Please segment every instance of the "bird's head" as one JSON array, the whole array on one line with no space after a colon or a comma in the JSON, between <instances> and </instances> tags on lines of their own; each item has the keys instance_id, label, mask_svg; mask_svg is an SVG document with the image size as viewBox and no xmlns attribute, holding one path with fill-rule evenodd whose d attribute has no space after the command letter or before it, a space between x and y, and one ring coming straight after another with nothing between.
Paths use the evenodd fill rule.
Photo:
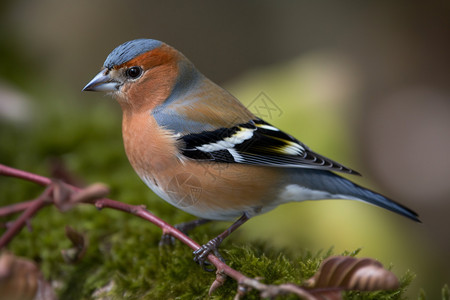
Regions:
<instances>
[{"instance_id":1,"label":"bird's head","mask_svg":"<svg viewBox=\"0 0 450 300\"><path fill-rule=\"evenodd\" d=\"M108 56L104 63L103 68L83 89L83 91L100 91L112 93L117 99L123 108L130 108L134 110L147 109L151 109L162 103L169 97L181 75L187 71L195 69L191 63L179 52L175 49L162 42L151 39L138 39L126 42L114 49Z\"/></svg>"}]
</instances>

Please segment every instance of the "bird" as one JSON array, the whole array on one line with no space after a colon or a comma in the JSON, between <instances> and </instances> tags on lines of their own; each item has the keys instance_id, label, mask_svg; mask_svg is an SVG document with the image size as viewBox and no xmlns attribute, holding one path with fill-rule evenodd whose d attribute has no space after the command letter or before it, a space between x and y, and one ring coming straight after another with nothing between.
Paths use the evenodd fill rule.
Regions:
<instances>
[{"instance_id":1,"label":"bird","mask_svg":"<svg viewBox=\"0 0 450 300\"><path fill-rule=\"evenodd\" d=\"M337 174L361 175L356 171L315 152L297 139L253 114L234 96L201 73L182 53L165 43L154 39L136 39L124 43L115 48L107 57L100 71L82 90L107 92L117 100L122 110L122 133L125 151L129 161L140 178L158 196L174 206L198 218L179 227L186 231L198 225L211 221L235 221L229 228L193 252L195 261L204 266L208 255L212 253L222 259L218 249L223 240L252 217L265 213L284 203L328 199L344 199L362 201L391 211L420 223L418 213L378 193L357 184Z\"/></svg>"}]
</instances>

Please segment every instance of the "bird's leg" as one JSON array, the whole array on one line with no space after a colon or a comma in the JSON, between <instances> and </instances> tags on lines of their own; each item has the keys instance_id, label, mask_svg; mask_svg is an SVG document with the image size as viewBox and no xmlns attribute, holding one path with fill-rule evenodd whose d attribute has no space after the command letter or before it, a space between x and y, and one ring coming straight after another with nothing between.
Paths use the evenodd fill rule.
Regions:
<instances>
[{"instance_id":1,"label":"bird's leg","mask_svg":"<svg viewBox=\"0 0 450 300\"><path fill-rule=\"evenodd\" d=\"M219 253L218 248L222 241L243 224L249 219L248 215L245 213L226 230L193 252L194 256L194 261L198 263L207 271L213 271L205 268L205 261L208 255L212 252L216 256L222 261L225 262L221 254Z\"/></svg>"},{"instance_id":2,"label":"bird's leg","mask_svg":"<svg viewBox=\"0 0 450 300\"><path fill-rule=\"evenodd\" d=\"M175 229L176 228L185 234L188 234L188 232L194 229L198 226L211 222L211 220L207 219L197 219L195 220L186 222L178 224L175 225Z\"/></svg>"},{"instance_id":3,"label":"bird's leg","mask_svg":"<svg viewBox=\"0 0 450 300\"><path fill-rule=\"evenodd\" d=\"M195 220L194 220L177 224L174 227L181 231L183 233L187 235L188 235L188 231L189 232L198 226L202 225L211 221L212 220L204 219L197 219ZM170 245L174 244L175 240L171 235L164 233L163 232L161 239L159 243L159 246L163 246Z\"/></svg>"}]
</instances>

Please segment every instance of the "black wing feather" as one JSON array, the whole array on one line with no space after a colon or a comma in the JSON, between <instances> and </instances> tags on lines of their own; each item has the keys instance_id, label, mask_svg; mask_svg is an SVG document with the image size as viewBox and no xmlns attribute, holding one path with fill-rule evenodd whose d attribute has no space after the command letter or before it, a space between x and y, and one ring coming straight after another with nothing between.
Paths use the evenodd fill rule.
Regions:
<instances>
[{"instance_id":1,"label":"black wing feather","mask_svg":"<svg viewBox=\"0 0 450 300\"><path fill-rule=\"evenodd\" d=\"M226 163L238 163L254 165L261 165L277 167L287 167L321 169L359 175L359 173L334 161L312 151L305 145L293 137L265 122L259 119L244 124L240 124L230 128L220 128L216 130L190 134L180 137L181 145L180 149L183 155L192 159L221 162ZM233 137L239 136L240 131L246 131L251 131L247 139L233 139Z\"/></svg>"}]
</instances>

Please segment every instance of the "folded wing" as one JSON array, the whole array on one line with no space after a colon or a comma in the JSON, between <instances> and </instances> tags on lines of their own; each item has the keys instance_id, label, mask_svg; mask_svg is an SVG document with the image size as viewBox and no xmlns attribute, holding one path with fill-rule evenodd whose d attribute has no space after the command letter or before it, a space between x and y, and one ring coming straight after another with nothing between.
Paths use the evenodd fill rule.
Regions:
<instances>
[{"instance_id":1,"label":"folded wing","mask_svg":"<svg viewBox=\"0 0 450 300\"><path fill-rule=\"evenodd\" d=\"M227 163L234 163L280 167L321 169L359 175L359 173L334 161L312 151L305 145L296 139L273 126L260 119L256 119L244 124L240 124L229 128L220 128L215 130L189 134L180 137L180 149L183 155L192 159L212 161Z\"/></svg>"}]
</instances>

